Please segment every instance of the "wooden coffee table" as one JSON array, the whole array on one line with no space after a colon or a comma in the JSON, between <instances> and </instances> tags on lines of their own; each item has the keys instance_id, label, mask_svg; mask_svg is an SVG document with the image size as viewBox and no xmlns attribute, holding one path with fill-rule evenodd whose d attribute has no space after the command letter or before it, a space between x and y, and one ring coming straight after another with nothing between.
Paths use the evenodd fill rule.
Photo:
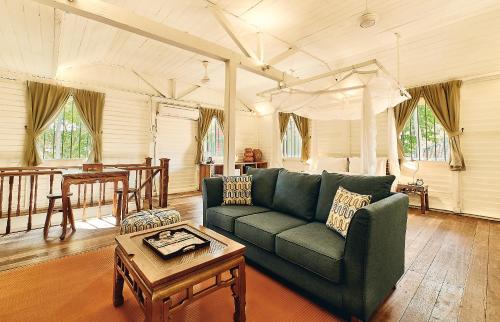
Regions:
<instances>
[{"instance_id":1,"label":"wooden coffee table","mask_svg":"<svg viewBox=\"0 0 500 322\"><path fill-rule=\"evenodd\" d=\"M124 235L117 236L116 241L113 297L114 305L119 306L123 304L124 299L122 294L124 281L128 284L145 314L145 321L169 321L173 314L186 305L218 289L226 287L231 287L235 308L234 321L245 321L245 294L246 290L245 273L244 246L211 230L201 226L196 226L188 222L181 222L176 224ZM164 260L152 250L142 243L143 238L169 227L181 227L200 232L202 236L210 240L210 246L169 259Z\"/></svg>"}]
</instances>

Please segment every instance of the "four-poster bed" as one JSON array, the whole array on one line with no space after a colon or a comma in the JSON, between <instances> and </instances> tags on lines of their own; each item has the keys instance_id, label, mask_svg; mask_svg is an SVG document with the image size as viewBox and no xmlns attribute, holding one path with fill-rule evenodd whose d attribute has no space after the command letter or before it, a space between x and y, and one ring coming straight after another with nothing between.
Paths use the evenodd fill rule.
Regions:
<instances>
[{"instance_id":1,"label":"four-poster bed","mask_svg":"<svg viewBox=\"0 0 500 322\"><path fill-rule=\"evenodd\" d=\"M394 79L378 61L372 60L309 78L284 86L262 92L257 94L267 100L267 110L263 113L291 113L314 120L361 120L361 153L362 173L375 176L377 159L376 150L376 115L386 111L388 123L388 156L391 172L399 176L399 170L397 150L397 141L393 107L411 97L409 93ZM279 149L279 142L275 142L275 146ZM273 126L278 128L276 121ZM334 78L333 83L330 78Z\"/></svg>"}]
</instances>

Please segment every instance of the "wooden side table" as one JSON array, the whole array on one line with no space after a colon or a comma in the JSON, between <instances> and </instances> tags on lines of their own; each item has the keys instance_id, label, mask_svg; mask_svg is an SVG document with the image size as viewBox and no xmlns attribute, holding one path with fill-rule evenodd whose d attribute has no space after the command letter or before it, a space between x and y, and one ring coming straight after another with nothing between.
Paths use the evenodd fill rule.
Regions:
<instances>
[{"instance_id":1,"label":"wooden side table","mask_svg":"<svg viewBox=\"0 0 500 322\"><path fill-rule=\"evenodd\" d=\"M426 210L429 210L428 188L428 186L426 185L401 184L398 184L396 190L398 192L400 192L408 195L411 194L416 194L420 196L420 204L421 214L425 214Z\"/></svg>"},{"instance_id":2,"label":"wooden side table","mask_svg":"<svg viewBox=\"0 0 500 322\"><path fill-rule=\"evenodd\" d=\"M117 236L116 241L113 298L114 306L122 306L124 299L122 294L124 282L129 286L145 315L145 322L171 321L172 315L180 309L196 300L221 288L227 287L231 289L234 300L234 321L245 322L245 291L246 293L244 246L202 226L195 226L187 222L181 222L176 224L128 234ZM206 238L210 240L210 246L165 260L143 244L142 239L159 231L174 227L181 227L200 233ZM210 279L216 282L202 289L194 287ZM184 294L181 300L175 297L179 294Z\"/></svg>"},{"instance_id":3,"label":"wooden side table","mask_svg":"<svg viewBox=\"0 0 500 322\"><path fill-rule=\"evenodd\" d=\"M61 185L63 208L63 218L61 240L65 240L67 229L68 219L74 232L76 230L73 216L69 211L69 205L70 201L69 196L70 190L70 186L73 185L101 182L114 182L116 191L118 182L122 182L122 187L123 191L128 191L128 182L129 176L128 171L114 168L109 168L96 171L85 171L81 169L74 169L63 171ZM121 206L117 205L116 198L113 199L115 209L119 209L116 212L116 225L119 226L122 218L128 213L128 194L124 194Z\"/></svg>"}]
</instances>

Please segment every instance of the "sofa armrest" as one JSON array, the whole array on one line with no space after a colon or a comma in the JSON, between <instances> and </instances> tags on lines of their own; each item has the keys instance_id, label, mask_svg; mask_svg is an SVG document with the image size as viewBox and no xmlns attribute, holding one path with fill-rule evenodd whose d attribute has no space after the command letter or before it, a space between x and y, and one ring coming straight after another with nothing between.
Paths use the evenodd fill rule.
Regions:
<instances>
[{"instance_id":1,"label":"sofa armrest","mask_svg":"<svg viewBox=\"0 0 500 322\"><path fill-rule=\"evenodd\" d=\"M352 219L347 236L344 257L345 289L343 293L345 306L359 318L366 320L372 315L395 285L404 272L405 242L409 199L405 194L397 193L358 210Z\"/></svg>"},{"instance_id":2,"label":"sofa armrest","mask_svg":"<svg viewBox=\"0 0 500 322\"><path fill-rule=\"evenodd\" d=\"M208 208L221 205L223 201L223 182L221 177L214 177L212 178L207 178L203 179L202 186L203 208L203 225L207 226L206 212Z\"/></svg>"}]
</instances>

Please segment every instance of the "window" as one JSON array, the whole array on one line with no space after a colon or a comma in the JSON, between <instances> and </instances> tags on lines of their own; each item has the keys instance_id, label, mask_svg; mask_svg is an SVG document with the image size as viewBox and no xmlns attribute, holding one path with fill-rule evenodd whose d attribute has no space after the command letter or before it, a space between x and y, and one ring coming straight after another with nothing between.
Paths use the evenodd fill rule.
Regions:
<instances>
[{"instance_id":1,"label":"window","mask_svg":"<svg viewBox=\"0 0 500 322\"><path fill-rule=\"evenodd\" d=\"M222 160L223 156L224 146L224 135L222 130L219 124L217 119L214 117L211 122L205 139L203 144L204 150L204 155L205 161L209 157L215 160Z\"/></svg>"},{"instance_id":2,"label":"window","mask_svg":"<svg viewBox=\"0 0 500 322\"><path fill-rule=\"evenodd\" d=\"M299 132L293 117L290 117L284 137L282 143L282 153L284 158L289 158L300 159L301 157L302 139Z\"/></svg>"},{"instance_id":3,"label":"window","mask_svg":"<svg viewBox=\"0 0 500 322\"><path fill-rule=\"evenodd\" d=\"M430 107L422 97L410 118L407 122L402 132L401 137L405 158L413 160L446 161L449 159L449 143L448 136L442 126L436 118Z\"/></svg>"},{"instance_id":4,"label":"window","mask_svg":"<svg viewBox=\"0 0 500 322\"><path fill-rule=\"evenodd\" d=\"M50 125L38 139L38 147L43 160L49 160L87 159L89 155L91 146L91 137L86 127L82 121L80 114L72 96L70 96L61 111Z\"/></svg>"}]
</instances>

